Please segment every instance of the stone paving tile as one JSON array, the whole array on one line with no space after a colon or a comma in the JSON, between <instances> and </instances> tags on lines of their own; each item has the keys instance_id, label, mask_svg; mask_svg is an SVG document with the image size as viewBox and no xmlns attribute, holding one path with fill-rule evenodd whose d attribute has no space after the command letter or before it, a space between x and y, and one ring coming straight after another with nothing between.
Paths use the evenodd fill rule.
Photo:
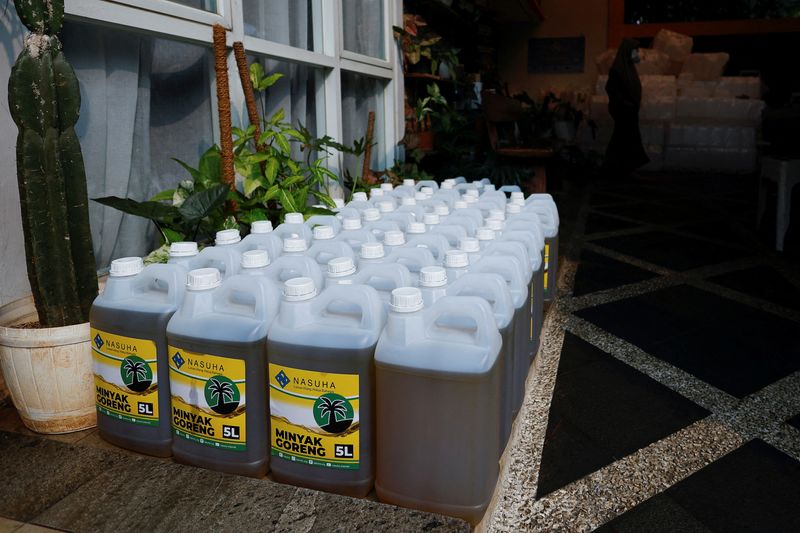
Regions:
<instances>
[{"instance_id":1,"label":"stone paving tile","mask_svg":"<svg viewBox=\"0 0 800 533\"><path fill-rule=\"evenodd\" d=\"M731 289L792 309L800 310L800 288L786 280L779 272L768 266L762 265L709 278L708 281L719 284Z\"/></svg>"},{"instance_id":2,"label":"stone paving tile","mask_svg":"<svg viewBox=\"0 0 800 533\"><path fill-rule=\"evenodd\" d=\"M639 268L588 250L582 250L580 258L579 267L576 273L573 288L573 296L579 296L653 278L655 274Z\"/></svg>"},{"instance_id":3,"label":"stone paving tile","mask_svg":"<svg viewBox=\"0 0 800 533\"><path fill-rule=\"evenodd\" d=\"M0 500L0 516L26 522L77 490L83 485L99 476L104 472L123 463L125 458L118 454L111 454L90 448L74 447L39 437L32 437L14 433L0 432L0 470L3 474L3 496Z\"/></svg>"},{"instance_id":4,"label":"stone paving tile","mask_svg":"<svg viewBox=\"0 0 800 533\"><path fill-rule=\"evenodd\" d=\"M0 516L0 533L11 533L19 529L25 523L5 518Z\"/></svg>"}]
</instances>

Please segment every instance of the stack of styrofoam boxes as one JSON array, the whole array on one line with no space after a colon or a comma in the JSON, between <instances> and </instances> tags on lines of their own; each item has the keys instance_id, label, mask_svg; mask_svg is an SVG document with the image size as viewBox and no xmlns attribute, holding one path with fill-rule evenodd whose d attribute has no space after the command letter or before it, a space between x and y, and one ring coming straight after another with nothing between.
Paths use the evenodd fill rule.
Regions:
<instances>
[{"instance_id":1,"label":"stack of styrofoam boxes","mask_svg":"<svg viewBox=\"0 0 800 533\"><path fill-rule=\"evenodd\" d=\"M642 103L640 111L640 126L643 143L651 161L646 170L658 170L662 167L667 125L675 117L675 105L677 94L677 85L675 76L651 75L642 75L640 79L642 84ZM596 86L596 95L591 98L591 115L597 126L597 136L590 148L603 154L613 132L614 124L608 113L608 94L604 91L608 76L599 76Z\"/></svg>"},{"instance_id":2,"label":"stack of styrofoam boxes","mask_svg":"<svg viewBox=\"0 0 800 533\"><path fill-rule=\"evenodd\" d=\"M694 170L748 173L754 171L757 160L756 145L758 128L765 103L760 98L760 78L722 78L718 81L696 81L684 75L679 81L679 95L676 101L675 119L668 127L665 157L665 167L678 170Z\"/></svg>"}]
</instances>

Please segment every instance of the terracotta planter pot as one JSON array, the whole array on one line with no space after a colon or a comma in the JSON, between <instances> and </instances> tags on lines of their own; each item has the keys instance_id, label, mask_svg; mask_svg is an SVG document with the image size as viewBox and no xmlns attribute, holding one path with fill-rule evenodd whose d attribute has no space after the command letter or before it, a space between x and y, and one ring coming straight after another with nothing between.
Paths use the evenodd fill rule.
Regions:
<instances>
[{"instance_id":1,"label":"terracotta planter pot","mask_svg":"<svg viewBox=\"0 0 800 533\"><path fill-rule=\"evenodd\" d=\"M13 326L38 319L32 298L28 297L0 307L0 365L13 402L26 426L31 430L42 433L66 433L86 429L96 425L96 419L89 323L53 328L31 329L17 328Z\"/></svg>"},{"instance_id":2,"label":"terracotta planter pot","mask_svg":"<svg viewBox=\"0 0 800 533\"><path fill-rule=\"evenodd\" d=\"M418 139L417 149L423 152L429 152L433 150L435 142L435 133L431 130L420 132L415 134Z\"/></svg>"}]
</instances>

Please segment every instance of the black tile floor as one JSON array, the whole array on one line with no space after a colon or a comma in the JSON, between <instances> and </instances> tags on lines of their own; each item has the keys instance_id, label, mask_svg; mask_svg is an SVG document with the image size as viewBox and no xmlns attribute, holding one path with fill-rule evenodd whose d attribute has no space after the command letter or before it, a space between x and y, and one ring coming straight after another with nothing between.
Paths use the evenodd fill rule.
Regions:
<instances>
[{"instance_id":1,"label":"black tile floor","mask_svg":"<svg viewBox=\"0 0 800 533\"><path fill-rule=\"evenodd\" d=\"M562 243L563 268L559 279L559 297L549 317L543 347L535 364L515 437L520 444L507 459L507 478L491 523L501 530L642 531L800 531L800 265L790 243L787 254L774 253L769 228L755 229L755 178L731 176L673 176L661 174L623 183L592 184L580 199L563 197L582 206Z\"/></svg>"}]
</instances>

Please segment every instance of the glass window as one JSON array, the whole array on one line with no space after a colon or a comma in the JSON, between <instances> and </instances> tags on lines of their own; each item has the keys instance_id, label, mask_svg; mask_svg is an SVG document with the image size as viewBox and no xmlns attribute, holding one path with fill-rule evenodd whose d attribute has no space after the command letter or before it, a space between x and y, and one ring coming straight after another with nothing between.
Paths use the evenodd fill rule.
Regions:
<instances>
[{"instance_id":1,"label":"glass window","mask_svg":"<svg viewBox=\"0 0 800 533\"><path fill-rule=\"evenodd\" d=\"M728 20L765 19L788 18L800 18L800 0L743 1L719 0L705 0L701 2L694 0L675 0L660 2L653 2L649 0L625 0L625 24L634 24Z\"/></svg>"},{"instance_id":2,"label":"glass window","mask_svg":"<svg viewBox=\"0 0 800 533\"><path fill-rule=\"evenodd\" d=\"M175 3L213 13L217 13L217 0L169 0Z\"/></svg>"},{"instance_id":3,"label":"glass window","mask_svg":"<svg viewBox=\"0 0 800 533\"><path fill-rule=\"evenodd\" d=\"M342 5L343 10L342 25L342 30L344 49L352 52L385 60L386 56L384 44L384 2L380 0L343 0Z\"/></svg>"},{"instance_id":4,"label":"glass window","mask_svg":"<svg viewBox=\"0 0 800 533\"><path fill-rule=\"evenodd\" d=\"M385 135L384 92L385 82L378 79L350 72L342 72L342 116L343 144L352 144L353 140L360 139L366 136L368 123L369 112L374 110L376 117L373 139L374 146L372 152L370 168L374 170L384 169L386 165L385 155L386 140ZM361 160L351 155L346 155L344 159L344 167L350 171L353 176L361 174Z\"/></svg>"},{"instance_id":5,"label":"glass window","mask_svg":"<svg viewBox=\"0 0 800 533\"><path fill-rule=\"evenodd\" d=\"M320 39L314 32L322 30L314 25L314 15L321 12L320 0L244 0L243 5L245 33L250 36L311 51L316 51Z\"/></svg>"},{"instance_id":6,"label":"glass window","mask_svg":"<svg viewBox=\"0 0 800 533\"><path fill-rule=\"evenodd\" d=\"M73 65L81 85L82 101L81 116L76 128L81 141L86 170L89 197L116 196L144 200L163 190L173 188L189 175L172 159L177 158L195 167L199 157L214 141L210 88L213 75L210 50L202 46L152 37L141 33L123 31L67 21L62 32L65 53ZM90 216L96 255L100 267L107 266L113 257L148 254L155 246L156 239L152 224L141 218L124 215L118 211L90 202Z\"/></svg>"}]
</instances>

